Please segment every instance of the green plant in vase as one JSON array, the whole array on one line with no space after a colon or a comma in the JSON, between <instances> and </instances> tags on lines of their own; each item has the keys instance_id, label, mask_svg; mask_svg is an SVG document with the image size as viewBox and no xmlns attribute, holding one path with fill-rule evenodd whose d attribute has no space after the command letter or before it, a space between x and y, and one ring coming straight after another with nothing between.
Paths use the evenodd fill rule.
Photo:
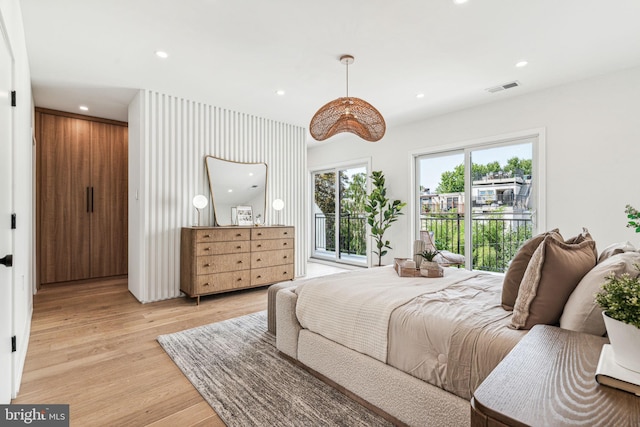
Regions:
<instances>
[{"instance_id":1,"label":"green plant in vase","mask_svg":"<svg viewBox=\"0 0 640 427\"><path fill-rule=\"evenodd\" d=\"M622 367L636 372L640 372L640 330L640 279L637 274L624 273L619 275L613 274L608 275L600 291L595 295L595 301L603 311L602 313L606 328L613 350L615 362ZM640 223L636 220L640 219L640 213L628 204L625 210L628 220L627 227L635 228L635 232L640 232ZM640 273L640 265L634 264L635 269Z\"/></svg>"},{"instance_id":2,"label":"green plant in vase","mask_svg":"<svg viewBox=\"0 0 640 427\"><path fill-rule=\"evenodd\" d=\"M596 294L596 302L605 313L610 317L614 319L634 326L640 329L640 279L627 273L619 275L611 274L606 279L601 291ZM636 263L635 267L640 272L640 267Z\"/></svg>"}]
</instances>

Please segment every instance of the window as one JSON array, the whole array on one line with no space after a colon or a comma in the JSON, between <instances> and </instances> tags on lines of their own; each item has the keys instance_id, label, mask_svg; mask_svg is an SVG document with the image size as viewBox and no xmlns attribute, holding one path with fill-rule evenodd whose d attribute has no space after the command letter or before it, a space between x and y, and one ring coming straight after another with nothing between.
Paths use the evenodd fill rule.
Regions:
<instances>
[{"instance_id":1,"label":"window","mask_svg":"<svg viewBox=\"0 0 640 427\"><path fill-rule=\"evenodd\" d=\"M539 192L543 182L542 166L539 160L541 133L529 136L497 141L489 141L473 144L469 147L446 149L431 153L414 154L416 178L415 186L418 190L416 208L415 238L419 238L420 231L428 230L434 233L434 240L438 249L465 255L467 268L500 272L504 272L520 245L538 231L541 222L537 212L543 202Z\"/></svg>"}]
</instances>

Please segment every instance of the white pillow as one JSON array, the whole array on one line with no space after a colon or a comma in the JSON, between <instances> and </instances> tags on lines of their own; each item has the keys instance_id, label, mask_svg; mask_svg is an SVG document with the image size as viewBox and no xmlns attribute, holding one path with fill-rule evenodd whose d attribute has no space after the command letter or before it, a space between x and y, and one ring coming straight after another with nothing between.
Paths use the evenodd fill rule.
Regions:
<instances>
[{"instance_id":1,"label":"white pillow","mask_svg":"<svg viewBox=\"0 0 640 427\"><path fill-rule=\"evenodd\" d=\"M634 246L630 242L626 242L614 243L608 246L602 250L598 259L598 263L602 262L611 257L618 254L627 252L631 252L636 250Z\"/></svg>"}]
</instances>

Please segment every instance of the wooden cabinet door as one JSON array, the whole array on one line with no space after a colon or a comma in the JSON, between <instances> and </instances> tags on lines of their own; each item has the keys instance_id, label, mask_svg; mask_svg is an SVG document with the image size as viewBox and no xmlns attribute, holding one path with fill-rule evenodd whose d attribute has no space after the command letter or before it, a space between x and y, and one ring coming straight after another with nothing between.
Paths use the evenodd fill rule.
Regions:
<instances>
[{"instance_id":1,"label":"wooden cabinet door","mask_svg":"<svg viewBox=\"0 0 640 427\"><path fill-rule=\"evenodd\" d=\"M92 165L91 174L91 183L93 207L91 218L91 277L101 277L127 274L128 225L127 221L128 209L128 164L127 131L126 127L91 121L91 140L92 146L91 161Z\"/></svg>"},{"instance_id":2,"label":"wooden cabinet door","mask_svg":"<svg viewBox=\"0 0 640 427\"><path fill-rule=\"evenodd\" d=\"M39 177L40 247L40 283L49 283L90 278L90 238L89 234L90 212L90 178L91 162L89 141L91 130L89 122L50 114L38 113L40 132L38 146L40 161Z\"/></svg>"}]
</instances>

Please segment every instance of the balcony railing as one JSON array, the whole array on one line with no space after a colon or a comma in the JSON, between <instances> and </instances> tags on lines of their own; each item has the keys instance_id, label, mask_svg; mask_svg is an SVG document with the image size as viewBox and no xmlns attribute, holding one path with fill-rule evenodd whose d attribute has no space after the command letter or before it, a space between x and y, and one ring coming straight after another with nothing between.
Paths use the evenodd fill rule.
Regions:
<instances>
[{"instance_id":1,"label":"balcony railing","mask_svg":"<svg viewBox=\"0 0 640 427\"><path fill-rule=\"evenodd\" d=\"M506 271L508 264L520 246L532 236L532 226L531 215L527 213L514 214L513 213L473 213L472 220L472 255L474 269L501 272ZM421 230L433 231L436 247L441 250L446 250L465 255L465 225L463 213L430 213L421 215Z\"/></svg>"},{"instance_id":2,"label":"balcony railing","mask_svg":"<svg viewBox=\"0 0 640 427\"><path fill-rule=\"evenodd\" d=\"M352 255L366 255L366 218L363 216L344 214L340 216L340 253ZM315 214L315 228L314 249L333 252L335 251L335 215Z\"/></svg>"},{"instance_id":3,"label":"balcony railing","mask_svg":"<svg viewBox=\"0 0 640 427\"><path fill-rule=\"evenodd\" d=\"M529 213L494 213L474 213L472 219L472 256L474 269L498 272L506 271L508 264L520 246L532 236L532 221ZM433 231L435 243L438 249L465 255L465 222L463 213L430 213L421 215L421 230ZM366 217L353 215L340 215L340 224L341 236L339 249L342 254L366 255ZM335 224L334 215L315 214L314 250L335 252Z\"/></svg>"}]
</instances>

